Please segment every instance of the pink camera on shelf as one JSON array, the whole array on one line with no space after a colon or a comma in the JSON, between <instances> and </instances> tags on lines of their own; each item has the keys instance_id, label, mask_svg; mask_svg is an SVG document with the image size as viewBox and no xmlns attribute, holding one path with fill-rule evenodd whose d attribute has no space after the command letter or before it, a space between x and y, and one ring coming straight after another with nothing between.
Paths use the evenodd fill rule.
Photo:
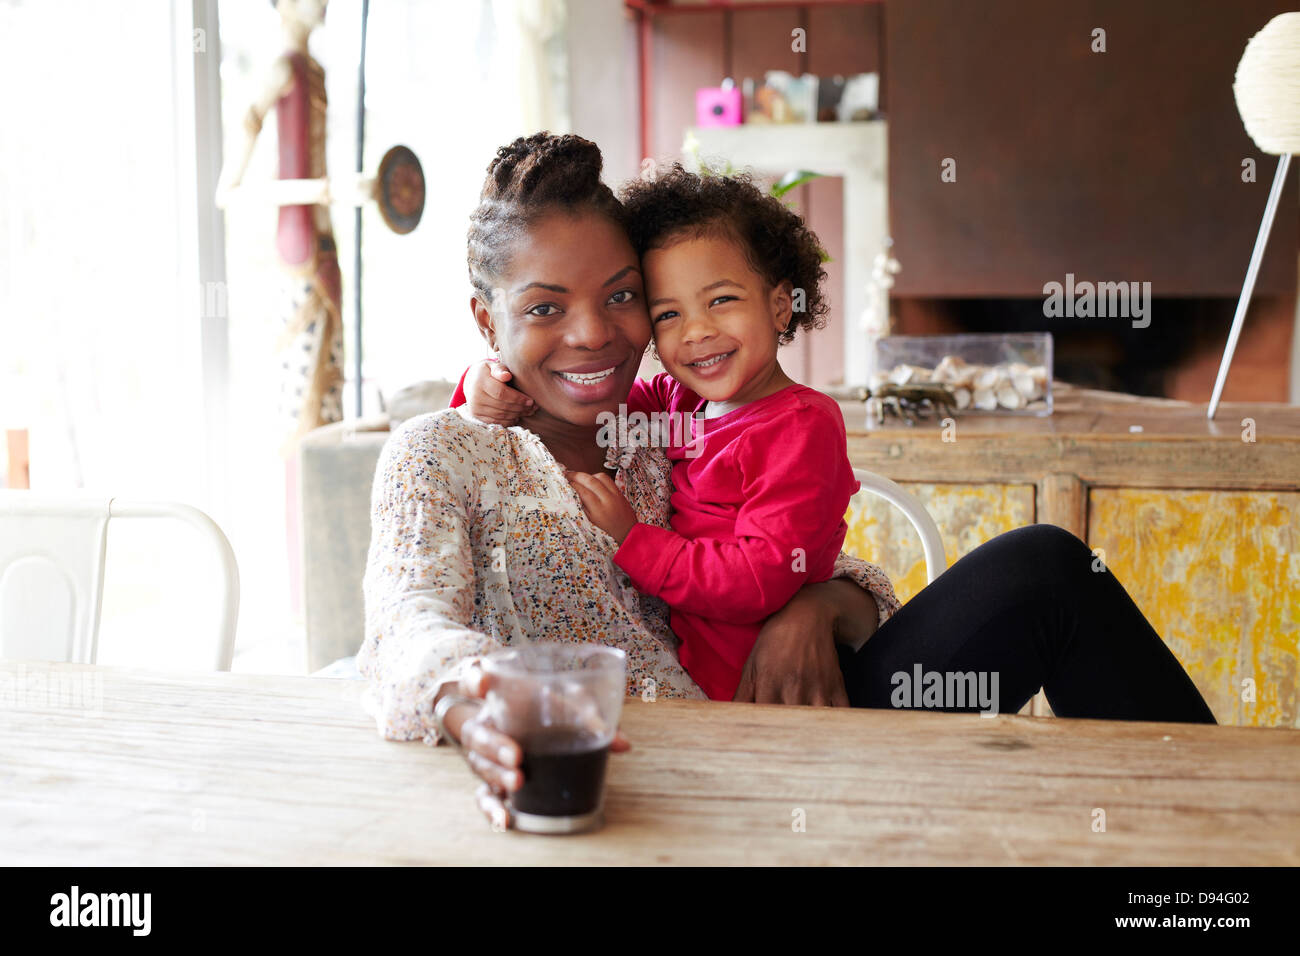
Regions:
<instances>
[{"instance_id":1,"label":"pink camera on shelf","mask_svg":"<svg viewBox=\"0 0 1300 956\"><path fill-rule=\"evenodd\" d=\"M696 91L696 125L700 127L740 126L743 122L742 91L732 83L717 88L701 88Z\"/></svg>"}]
</instances>

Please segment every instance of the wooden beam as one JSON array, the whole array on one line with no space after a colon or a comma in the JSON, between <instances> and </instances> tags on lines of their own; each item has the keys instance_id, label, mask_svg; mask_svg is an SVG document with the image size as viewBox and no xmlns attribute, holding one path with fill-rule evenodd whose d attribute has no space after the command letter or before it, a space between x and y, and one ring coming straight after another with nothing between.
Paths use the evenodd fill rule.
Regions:
<instances>
[{"instance_id":1,"label":"wooden beam","mask_svg":"<svg viewBox=\"0 0 1300 956\"><path fill-rule=\"evenodd\" d=\"M12 489L30 489L30 468L28 434L27 429L11 429L6 431L6 438L8 469L6 487Z\"/></svg>"},{"instance_id":2,"label":"wooden beam","mask_svg":"<svg viewBox=\"0 0 1300 956\"><path fill-rule=\"evenodd\" d=\"M1042 523L1051 523L1067 530L1082 540L1087 541L1087 488L1077 475L1065 473L1046 474L1037 487L1037 522Z\"/></svg>"}]
</instances>

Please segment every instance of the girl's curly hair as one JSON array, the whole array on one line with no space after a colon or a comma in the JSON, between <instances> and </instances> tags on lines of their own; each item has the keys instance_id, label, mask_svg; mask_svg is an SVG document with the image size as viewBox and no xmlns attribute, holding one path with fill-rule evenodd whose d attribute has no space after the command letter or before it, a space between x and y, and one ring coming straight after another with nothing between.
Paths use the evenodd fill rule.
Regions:
<instances>
[{"instance_id":1,"label":"girl's curly hair","mask_svg":"<svg viewBox=\"0 0 1300 956\"><path fill-rule=\"evenodd\" d=\"M477 207L471 215L467 246L467 261L471 284L478 293L487 296L508 267L511 242L532 222L545 213L558 209L568 211L595 210L626 229L626 213L610 188L601 181L602 157L597 145L576 135L540 132L500 147L488 168Z\"/></svg>"},{"instance_id":2,"label":"girl's curly hair","mask_svg":"<svg viewBox=\"0 0 1300 956\"><path fill-rule=\"evenodd\" d=\"M779 340L782 344L792 341L797 331L824 327L829 306L821 289L826 276L823 247L801 218L778 199L761 191L748 174L726 175L689 173L679 162L656 178L631 180L622 187L620 196L628 218L628 230L638 256L653 248L661 248L680 238L720 233L740 243L752 268L772 287L787 279L795 290L803 291L803 309L795 313Z\"/></svg>"}]
</instances>

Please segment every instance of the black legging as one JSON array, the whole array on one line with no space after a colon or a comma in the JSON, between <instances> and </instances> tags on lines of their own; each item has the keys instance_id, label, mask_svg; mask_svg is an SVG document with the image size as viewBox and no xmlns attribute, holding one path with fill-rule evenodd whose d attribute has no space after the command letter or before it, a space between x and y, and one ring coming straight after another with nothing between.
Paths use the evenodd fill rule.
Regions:
<instances>
[{"instance_id":1,"label":"black legging","mask_svg":"<svg viewBox=\"0 0 1300 956\"><path fill-rule=\"evenodd\" d=\"M1039 524L1004 533L964 556L887 620L858 652L837 644L851 706L887 708L914 683L917 672L998 674L997 703L999 713L1016 713L1042 687L1055 714L1064 717L1215 723L1215 718L1189 677L1110 570L1094 570L1095 557L1081 540L1056 526ZM955 696L931 709L977 711L981 706L968 696L966 707L954 706ZM910 695L903 706L914 706Z\"/></svg>"}]
</instances>

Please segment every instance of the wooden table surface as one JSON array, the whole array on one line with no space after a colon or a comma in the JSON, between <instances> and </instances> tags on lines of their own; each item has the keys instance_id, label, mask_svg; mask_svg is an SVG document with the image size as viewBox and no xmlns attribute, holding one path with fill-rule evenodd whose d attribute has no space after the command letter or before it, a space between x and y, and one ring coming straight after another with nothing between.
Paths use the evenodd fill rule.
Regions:
<instances>
[{"instance_id":1,"label":"wooden table surface","mask_svg":"<svg viewBox=\"0 0 1300 956\"><path fill-rule=\"evenodd\" d=\"M472 774L455 750L384 741L359 706L360 682L208 673L162 673L79 665L0 662L0 864L1028 864L1237 865L1300 864L1300 735L1291 730L689 702L628 700L622 725L634 749L611 757L604 829L561 838L492 831L474 805Z\"/></svg>"}]
</instances>

